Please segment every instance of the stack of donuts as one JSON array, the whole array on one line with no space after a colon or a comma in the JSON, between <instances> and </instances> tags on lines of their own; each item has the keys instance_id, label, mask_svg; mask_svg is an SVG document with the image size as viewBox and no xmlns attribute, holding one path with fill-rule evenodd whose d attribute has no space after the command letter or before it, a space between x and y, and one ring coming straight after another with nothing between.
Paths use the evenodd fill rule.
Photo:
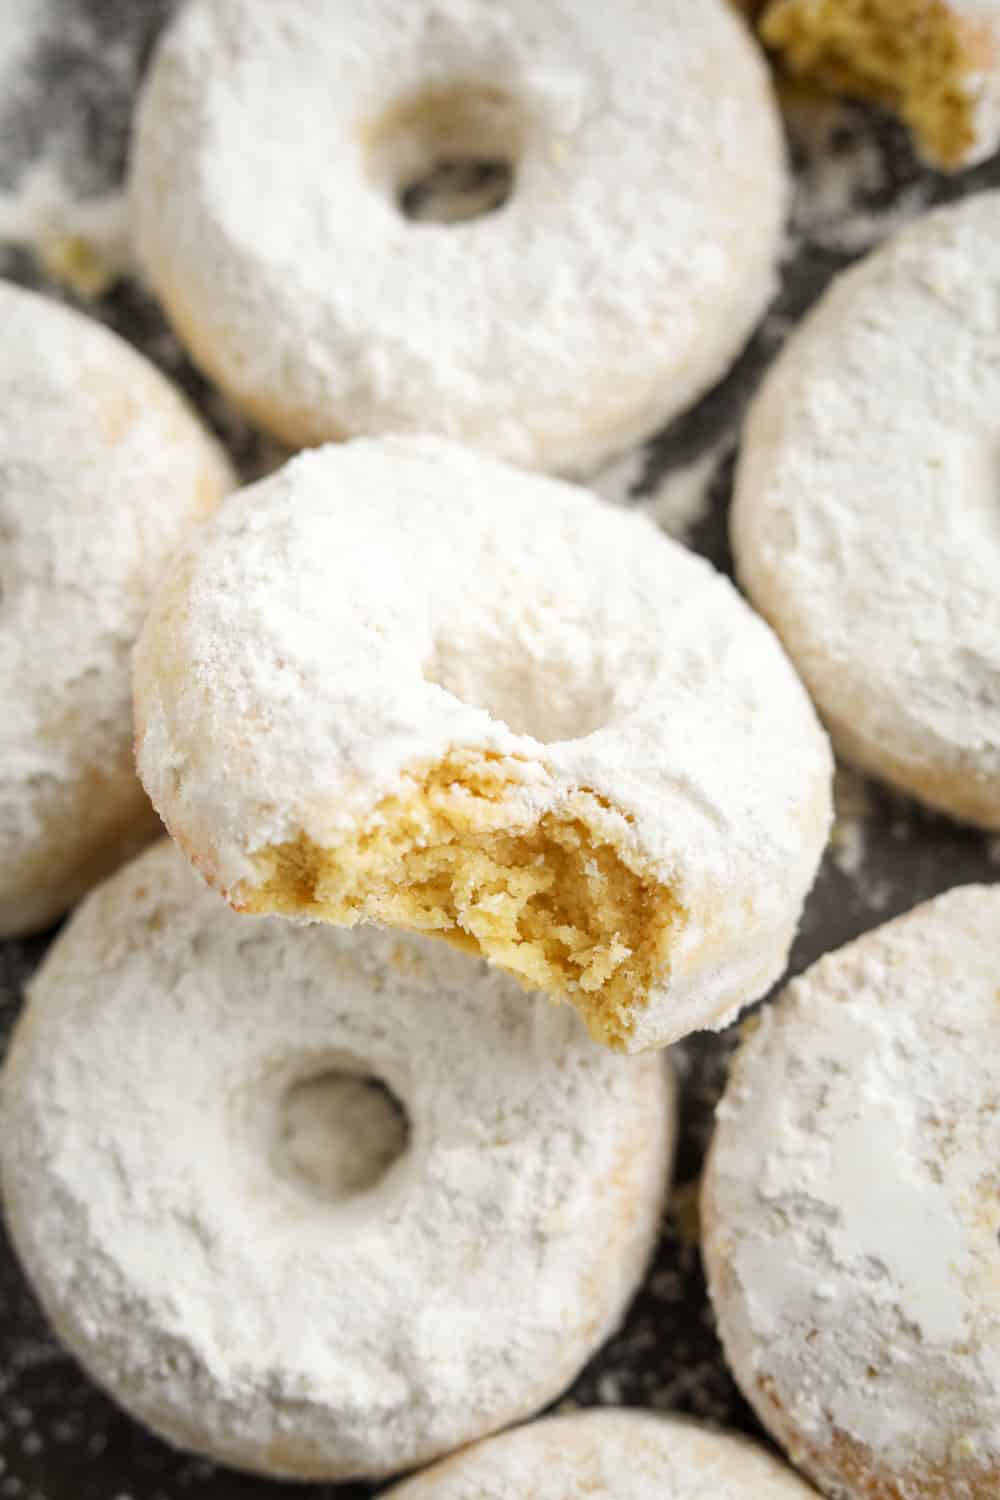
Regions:
<instances>
[{"instance_id":1,"label":"stack of donuts","mask_svg":"<svg viewBox=\"0 0 1000 1500\"><path fill-rule=\"evenodd\" d=\"M649 1410L597 1410L532 1419L557 1399L622 1320L654 1250L670 1186L678 1101L670 1048L698 1029L724 1029L781 981L831 829L834 753L951 818L1000 832L1000 196L982 191L914 222L843 275L788 340L748 413L730 523L739 589L699 556L573 481L690 408L735 362L776 290L789 188L782 123L763 52L728 0L362 0L187 0L159 41L137 110L130 168L133 233L142 273L194 361L234 405L293 452L272 474L242 489L225 453L164 375L92 317L0 283L0 936L41 932L77 905L35 974L0 1080L0 1186L10 1238L54 1330L94 1379L137 1419L179 1447L258 1474L317 1480L403 1476L397 1500L627 1500L886 1500L997 1500L1000 1473L1000 886L955 888L823 959L744 1023L703 1185L703 1255L731 1372L780 1451ZM760 20L765 39L823 77L896 102L934 160L955 166L989 151L998 73L973 47L1000 33L1000 6L940 5L922 41L913 6L773 4ZM858 27L907 26L898 64L849 68L850 11ZM434 205L434 174L458 185L445 210Z\"/></svg>"}]
</instances>

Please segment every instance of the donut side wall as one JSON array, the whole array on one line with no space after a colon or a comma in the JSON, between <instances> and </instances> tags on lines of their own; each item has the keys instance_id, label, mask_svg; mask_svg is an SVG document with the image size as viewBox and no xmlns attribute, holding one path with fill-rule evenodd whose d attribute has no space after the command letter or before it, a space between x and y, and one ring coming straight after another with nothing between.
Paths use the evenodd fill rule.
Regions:
<instances>
[{"instance_id":1,"label":"donut side wall","mask_svg":"<svg viewBox=\"0 0 1000 1500\"><path fill-rule=\"evenodd\" d=\"M255 858L262 882L237 892L234 904L247 911L316 917L346 926L363 919L437 936L494 962L528 988L572 1001L595 1038L616 1050L627 1051L637 1015L654 982L668 975L671 941L686 920L684 911L666 886L633 870L597 827L601 806L595 794L581 790L567 807L545 813L533 826L511 830L505 800L515 784L501 758L469 754L436 764L409 794L387 798L352 840L334 849L322 848L306 837L265 848Z\"/></svg>"},{"instance_id":2,"label":"donut side wall","mask_svg":"<svg viewBox=\"0 0 1000 1500\"><path fill-rule=\"evenodd\" d=\"M760 1372L753 1383L744 1379L740 1388L761 1423L799 1469L824 1493L847 1500L993 1500L1000 1491L1000 1472L975 1466L973 1454L966 1458L958 1453L946 1468L916 1465L903 1475L887 1465L873 1449L836 1428L828 1444L807 1441L781 1401L772 1379ZM732 1243L724 1231L724 1218L717 1200L717 1183L709 1166L701 1199L702 1247L716 1308L726 1308L730 1323L719 1331L732 1369L754 1363L736 1330L743 1326L735 1311L740 1308L743 1297L732 1261Z\"/></svg>"}]
</instances>

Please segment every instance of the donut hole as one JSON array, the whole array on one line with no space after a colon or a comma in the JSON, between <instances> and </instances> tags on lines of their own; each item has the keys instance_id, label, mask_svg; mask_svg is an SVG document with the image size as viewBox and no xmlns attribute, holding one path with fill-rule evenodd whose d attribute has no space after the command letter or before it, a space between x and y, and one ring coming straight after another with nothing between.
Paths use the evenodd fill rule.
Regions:
<instances>
[{"instance_id":1,"label":"donut hole","mask_svg":"<svg viewBox=\"0 0 1000 1500\"><path fill-rule=\"evenodd\" d=\"M373 1191L406 1152L410 1137L409 1117L403 1104L383 1080L345 1062L292 1082L279 1103L276 1134L272 1152L272 1166L279 1176L312 1198L328 1204L340 1204Z\"/></svg>"},{"instance_id":2,"label":"donut hole","mask_svg":"<svg viewBox=\"0 0 1000 1500\"><path fill-rule=\"evenodd\" d=\"M517 163L523 149L524 126L521 112L512 97L497 87L473 83L427 90L392 107L367 134L369 174L405 218L418 223L455 224L484 217L501 209L514 192Z\"/></svg>"},{"instance_id":3,"label":"donut hole","mask_svg":"<svg viewBox=\"0 0 1000 1500\"><path fill-rule=\"evenodd\" d=\"M615 707L615 692L598 674L582 670L571 654L550 654L544 661L509 658L495 648L470 651L464 642L455 647L440 643L421 671L425 682L443 689L466 706L484 710L516 734L527 735L544 744L566 743L586 737L611 723Z\"/></svg>"}]
</instances>

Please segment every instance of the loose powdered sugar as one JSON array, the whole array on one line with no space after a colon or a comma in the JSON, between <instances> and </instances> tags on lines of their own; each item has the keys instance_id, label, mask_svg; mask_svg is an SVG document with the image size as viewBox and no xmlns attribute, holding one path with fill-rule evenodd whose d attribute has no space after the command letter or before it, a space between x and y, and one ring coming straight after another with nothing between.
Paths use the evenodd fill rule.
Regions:
<instances>
[{"instance_id":1,"label":"loose powdered sugar","mask_svg":"<svg viewBox=\"0 0 1000 1500\"><path fill-rule=\"evenodd\" d=\"M86 298L98 296L131 266L124 199L120 184L124 160L126 111L151 31L172 0L144 0L143 5L58 4L51 0L12 0L0 10L0 262L13 260L12 251L29 251L45 274Z\"/></svg>"},{"instance_id":2,"label":"loose powdered sugar","mask_svg":"<svg viewBox=\"0 0 1000 1500\"><path fill-rule=\"evenodd\" d=\"M859 876L864 865L867 846L867 826L872 814L871 798L867 782L861 775L847 767L838 766L834 784L834 802L835 814L830 843L830 853L837 867L847 876L854 878Z\"/></svg>"},{"instance_id":3,"label":"loose powdered sugar","mask_svg":"<svg viewBox=\"0 0 1000 1500\"><path fill-rule=\"evenodd\" d=\"M4 854L0 878L0 932L17 933L49 922L129 848L151 836L155 822L133 773L129 657L159 571L184 534L216 504L232 481L227 462L171 387L141 356L102 327L50 301L0 282L0 518L3 612L0 622L0 836Z\"/></svg>"},{"instance_id":4,"label":"loose powdered sugar","mask_svg":"<svg viewBox=\"0 0 1000 1500\"><path fill-rule=\"evenodd\" d=\"M34 1304L8 1256L0 1264L2 1355L0 1362L0 1495L10 1497L78 1495L81 1482L100 1495L159 1500L164 1496L243 1494L249 1482L198 1460L172 1454L124 1422L65 1354L43 1336ZM32 182L22 164L45 159L47 175L72 199L62 218L73 226L73 202L96 192L105 202L117 179L108 144L124 138L131 103L125 53L170 8L159 0L62 0L41 67L31 65L32 48L22 48L16 81L5 79L0 96L0 180L15 192L4 205L16 202L18 185ZM713 1421L744 1424L747 1420L703 1317L698 1251L670 1227L665 1234L659 1260L627 1327L582 1377L574 1396L583 1403L623 1400L661 1408L675 1401ZM949 879L993 878L1000 851L981 840L880 791L865 814L838 806L838 818L848 830L861 827L865 857L858 875L847 878L831 862L807 911L808 925L796 949L796 965L869 923L875 900L898 908L916 889L928 895ZM857 190L840 195L850 225L863 224L865 244L896 223L890 205L901 190L908 205L939 197L945 185L927 175L917 190L902 134L853 105L849 111L848 169L833 160L829 175L857 179ZM149 301L129 282L95 308L193 391L238 457L250 444L250 430L221 398L198 382ZM836 226L825 213L820 226L809 215L813 184L828 180L818 171L797 208L788 293L768 321L765 345L771 350L842 255ZM701 1114L713 1104L726 1040L702 1036L686 1046L693 1059L692 1085L685 1097L685 1174L694 1175L700 1154ZM6 944L0 951L0 1024L17 1010L26 953L36 962L41 945ZM0 263L8 273L57 292L25 255L0 249ZM0 6L0 27L34 26L31 0ZM685 430L657 445L656 454L686 463L692 451ZM659 467L633 452L625 460L635 489ZM963 190L997 180L997 164L954 186ZM742 369L733 388L741 398L755 370ZM712 495L720 521L727 496L721 488ZM835 155L838 142L825 136L816 149ZM789 118L794 141L800 138L799 118ZM714 544L701 529L696 539L703 549ZM59 35L72 38L72 50L62 47ZM21 245L31 238L10 230Z\"/></svg>"},{"instance_id":5,"label":"loose powdered sugar","mask_svg":"<svg viewBox=\"0 0 1000 1500\"><path fill-rule=\"evenodd\" d=\"M671 951L671 968L639 1002L632 1045L659 1045L722 1016L763 991L777 974L829 827L829 750L802 690L770 633L714 569L661 536L645 519L599 504L583 490L495 463L442 440L399 437L316 450L234 499L176 562L150 615L135 659L140 771L158 809L221 890L236 898L264 880L253 854L304 835L320 848L337 849L410 776L463 748L503 758L511 778L497 827L526 830L585 788L602 798L602 834L636 870L665 882L687 915Z\"/></svg>"},{"instance_id":6,"label":"loose powdered sugar","mask_svg":"<svg viewBox=\"0 0 1000 1500\"><path fill-rule=\"evenodd\" d=\"M611 504L622 506L628 505L640 490L646 466L646 456L642 447L631 448L599 469L588 481L588 487L602 499Z\"/></svg>"},{"instance_id":7,"label":"loose powdered sugar","mask_svg":"<svg viewBox=\"0 0 1000 1500\"><path fill-rule=\"evenodd\" d=\"M95 297L108 289L119 277L131 269L131 244L124 196L119 192L81 198L69 189L63 176L51 162L41 161L26 170L15 193L0 193L0 241L28 247L37 255L40 265L56 282L63 282L83 298Z\"/></svg>"},{"instance_id":8,"label":"loose powdered sugar","mask_svg":"<svg viewBox=\"0 0 1000 1500\"><path fill-rule=\"evenodd\" d=\"M679 541L688 541L694 528L708 516L710 510L713 486L722 466L734 451L735 441L731 434L725 433L692 461L672 467L640 502L641 509L650 516L667 535Z\"/></svg>"},{"instance_id":9,"label":"loose powdered sugar","mask_svg":"<svg viewBox=\"0 0 1000 1500\"><path fill-rule=\"evenodd\" d=\"M694 530L710 513L713 487L720 470L735 449L735 435L726 430L692 460L674 465L653 485L646 484L645 477L649 464L648 455L641 449L633 449L607 465L588 481L588 488L610 504L630 507L650 517L671 538L688 543Z\"/></svg>"}]
</instances>

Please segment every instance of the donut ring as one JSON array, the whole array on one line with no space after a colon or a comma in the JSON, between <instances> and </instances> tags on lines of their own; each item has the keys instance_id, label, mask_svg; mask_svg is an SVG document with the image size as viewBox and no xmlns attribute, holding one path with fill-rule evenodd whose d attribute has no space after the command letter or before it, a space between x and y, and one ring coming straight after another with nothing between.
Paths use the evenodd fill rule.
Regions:
<instances>
[{"instance_id":1,"label":"donut ring","mask_svg":"<svg viewBox=\"0 0 1000 1500\"><path fill-rule=\"evenodd\" d=\"M1000 886L958 888L824 958L763 1014L738 1055L721 1107L703 1192L703 1246L719 1325L733 1373L762 1421L825 1493L849 1500L993 1500L1000 1491L1000 1321L997 1166L1000 1155L1000 1011L997 975Z\"/></svg>"},{"instance_id":2,"label":"donut ring","mask_svg":"<svg viewBox=\"0 0 1000 1500\"><path fill-rule=\"evenodd\" d=\"M672 1081L658 1058L623 1061L591 1045L573 1013L530 1001L506 978L445 947L370 930L357 934L237 919L198 880L166 840L94 892L54 944L36 980L3 1077L0 1166L6 1215L17 1250L58 1333L117 1401L170 1440L248 1470L300 1478L376 1477L408 1468L530 1414L557 1395L618 1322L642 1274L656 1235L673 1146ZM359 1120L356 1073L382 1077L409 1114L409 1146L374 1186L361 1193L345 1144L384 1168L386 1128L373 1142L372 1106ZM350 1096L308 1099L319 1077Z\"/></svg>"},{"instance_id":3,"label":"donut ring","mask_svg":"<svg viewBox=\"0 0 1000 1500\"><path fill-rule=\"evenodd\" d=\"M392 1488L386 1500L504 1500L514 1494L537 1500L810 1500L812 1493L791 1471L747 1439L700 1427L694 1423L645 1411L623 1410L588 1410L543 1420L479 1444Z\"/></svg>"},{"instance_id":4,"label":"donut ring","mask_svg":"<svg viewBox=\"0 0 1000 1500\"><path fill-rule=\"evenodd\" d=\"M144 358L107 329L49 300L0 281L0 721L0 939L44 928L114 866L154 836L159 825L134 774L129 659L156 578L177 544L235 482L224 456L171 385Z\"/></svg>"},{"instance_id":5,"label":"donut ring","mask_svg":"<svg viewBox=\"0 0 1000 1500\"><path fill-rule=\"evenodd\" d=\"M313 450L235 499L178 559L154 604L135 657L138 767L156 808L201 872L237 908L351 924L365 919L439 935L492 959L527 986L573 1000L597 1038L627 1051L660 1046L699 1026L719 1024L778 977L829 830L830 751L802 688L769 631L721 576L648 523L561 482L506 467L436 438L400 437Z\"/></svg>"},{"instance_id":6,"label":"donut ring","mask_svg":"<svg viewBox=\"0 0 1000 1500\"><path fill-rule=\"evenodd\" d=\"M775 627L813 695L837 747L845 756L939 809L988 828L1000 828L1000 535L997 529L994 476L995 413L1000 399L1000 347L992 303L1000 291L1000 193L978 195L921 219L843 276L791 338L756 400L746 429L732 515L732 538L739 576L757 607Z\"/></svg>"},{"instance_id":7,"label":"donut ring","mask_svg":"<svg viewBox=\"0 0 1000 1500\"><path fill-rule=\"evenodd\" d=\"M729 367L772 295L788 192L781 128L765 67L752 40L722 0L620 0L612 7L598 0L365 0L329 7L302 0L195 0L166 31L140 102L131 187L138 251L149 278L192 357L252 418L294 447L390 431L436 431L529 467L581 473L690 406ZM511 198L497 213L458 224L411 223L397 207L397 195L438 160L506 160L515 173Z\"/></svg>"}]
</instances>

